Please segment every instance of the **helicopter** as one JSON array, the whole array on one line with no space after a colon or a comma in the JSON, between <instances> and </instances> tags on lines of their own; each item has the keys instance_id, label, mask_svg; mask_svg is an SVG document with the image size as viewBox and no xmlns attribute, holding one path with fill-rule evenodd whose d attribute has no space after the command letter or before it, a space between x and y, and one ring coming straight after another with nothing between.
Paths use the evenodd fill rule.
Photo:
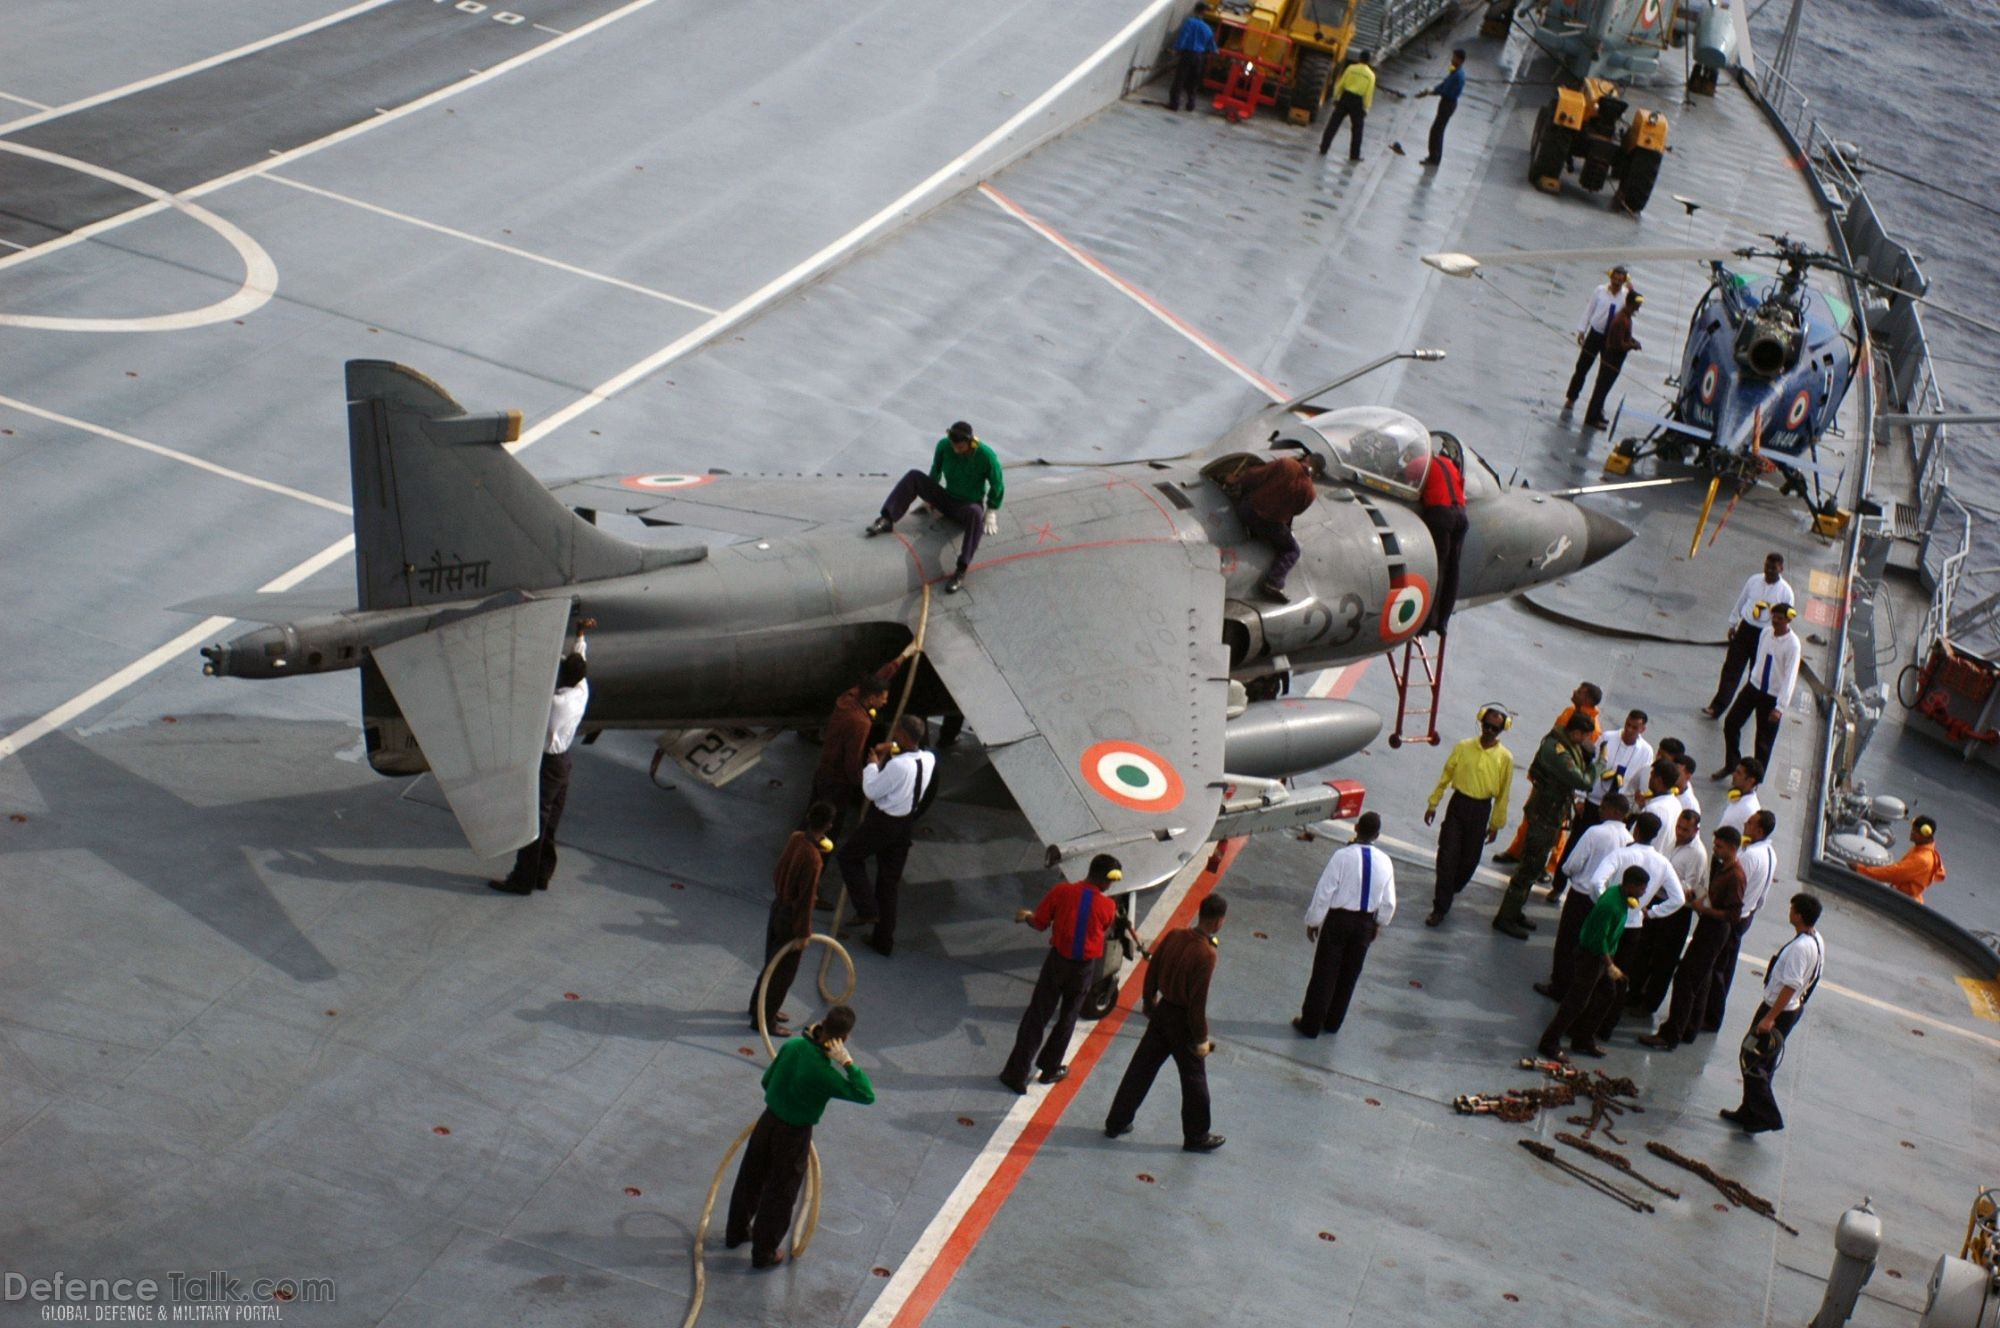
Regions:
<instances>
[{"instance_id":1,"label":"helicopter","mask_svg":"<svg viewBox=\"0 0 2000 1328\"><path fill-rule=\"evenodd\" d=\"M1838 507L1839 475L1820 466L1819 440L1836 426L1838 412L1858 368L1866 366L1869 345L1863 321L1848 301L1813 286L1808 277L1815 271L1835 272L1885 296L1906 298L1990 332L2000 329L1885 282L1787 236L1765 234L1766 245L1729 248L1631 248L1524 251L1489 255L1431 254L1422 261L1450 276L1471 276L1488 266L1601 261L1694 260L1708 263L1711 277L1690 318L1677 376L1668 381L1676 395L1664 418L1621 402L1610 429L1613 438L1628 421L1647 427L1645 434L1620 438L1605 460L1606 473L1623 477L1648 456L1671 467L1691 462L1711 479L1695 541L1697 545L1719 492L1727 485L1733 502L1767 475L1779 476L1780 492L1800 497L1810 510L1815 531L1830 537L1844 530L1851 516ZM1775 262L1775 275L1761 278L1744 268L1752 261ZM1675 195L1690 215L1703 204Z\"/></svg>"}]
</instances>

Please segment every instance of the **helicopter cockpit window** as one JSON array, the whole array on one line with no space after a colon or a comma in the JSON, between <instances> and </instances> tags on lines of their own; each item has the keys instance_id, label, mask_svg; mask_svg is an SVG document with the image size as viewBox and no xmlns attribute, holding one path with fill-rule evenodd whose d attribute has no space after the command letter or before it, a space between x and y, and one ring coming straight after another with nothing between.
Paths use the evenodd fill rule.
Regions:
<instances>
[{"instance_id":1,"label":"helicopter cockpit window","mask_svg":"<svg viewBox=\"0 0 2000 1328\"><path fill-rule=\"evenodd\" d=\"M1349 407L1317 415L1309 421L1310 429L1324 445L1330 478L1350 480L1357 484L1407 501L1415 500L1431 460L1431 436L1416 419L1400 411L1384 407Z\"/></svg>"}]
</instances>

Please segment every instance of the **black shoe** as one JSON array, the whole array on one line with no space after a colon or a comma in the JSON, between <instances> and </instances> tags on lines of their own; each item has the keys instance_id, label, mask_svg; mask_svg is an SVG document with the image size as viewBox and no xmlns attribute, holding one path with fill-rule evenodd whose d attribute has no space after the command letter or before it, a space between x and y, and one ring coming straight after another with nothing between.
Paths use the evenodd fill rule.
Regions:
<instances>
[{"instance_id":1,"label":"black shoe","mask_svg":"<svg viewBox=\"0 0 2000 1328\"><path fill-rule=\"evenodd\" d=\"M845 925L850 928L872 927L878 919L875 914L862 914L857 912L850 917Z\"/></svg>"},{"instance_id":2,"label":"black shoe","mask_svg":"<svg viewBox=\"0 0 2000 1328\"><path fill-rule=\"evenodd\" d=\"M1720 1110L1718 1114L1721 1119L1747 1129L1743 1115L1739 1109L1727 1108Z\"/></svg>"},{"instance_id":3,"label":"black shoe","mask_svg":"<svg viewBox=\"0 0 2000 1328\"><path fill-rule=\"evenodd\" d=\"M1436 157L1427 157L1420 160L1420 165L1425 166L1435 166L1440 164L1440 159Z\"/></svg>"},{"instance_id":4,"label":"black shoe","mask_svg":"<svg viewBox=\"0 0 2000 1328\"><path fill-rule=\"evenodd\" d=\"M1678 1040L1660 1033L1640 1035L1636 1040L1639 1045L1653 1049L1671 1052L1679 1045Z\"/></svg>"},{"instance_id":5,"label":"black shoe","mask_svg":"<svg viewBox=\"0 0 2000 1328\"><path fill-rule=\"evenodd\" d=\"M1609 427L1610 420L1600 415L1587 414L1582 426L1586 428L1599 429Z\"/></svg>"},{"instance_id":6,"label":"black shoe","mask_svg":"<svg viewBox=\"0 0 2000 1328\"><path fill-rule=\"evenodd\" d=\"M784 1254L780 1252L775 1252L767 1256L753 1253L751 1264L753 1270L761 1271L776 1267L784 1261Z\"/></svg>"},{"instance_id":7,"label":"black shoe","mask_svg":"<svg viewBox=\"0 0 2000 1328\"><path fill-rule=\"evenodd\" d=\"M1446 916L1444 912L1440 911L1434 910L1424 920L1426 926L1435 928L1440 925Z\"/></svg>"},{"instance_id":8,"label":"black shoe","mask_svg":"<svg viewBox=\"0 0 2000 1328\"><path fill-rule=\"evenodd\" d=\"M1552 1049L1544 1047L1538 1045L1536 1054L1539 1059L1556 1062L1565 1065L1570 1064L1570 1057L1559 1048Z\"/></svg>"},{"instance_id":9,"label":"black shoe","mask_svg":"<svg viewBox=\"0 0 2000 1328\"><path fill-rule=\"evenodd\" d=\"M1290 602L1282 586L1272 582L1268 577L1258 583L1258 592L1266 598L1282 603Z\"/></svg>"},{"instance_id":10,"label":"black shoe","mask_svg":"<svg viewBox=\"0 0 2000 1328\"><path fill-rule=\"evenodd\" d=\"M1309 1028L1304 1022L1302 1017L1294 1017L1291 1021L1291 1025L1298 1035L1311 1039L1315 1039L1319 1036L1318 1032Z\"/></svg>"},{"instance_id":11,"label":"black shoe","mask_svg":"<svg viewBox=\"0 0 2000 1328\"><path fill-rule=\"evenodd\" d=\"M1562 995L1551 982L1537 982L1532 985L1535 992L1549 999L1558 1001L1562 1000Z\"/></svg>"},{"instance_id":12,"label":"black shoe","mask_svg":"<svg viewBox=\"0 0 2000 1328\"><path fill-rule=\"evenodd\" d=\"M1361 163L1364 159L1359 155L1350 155L1349 159L1350 163Z\"/></svg>"},{"instance_id":13,"label":"black shoe","mask_svg":"<svg viewBox=\"0 0 2000 1328\"><path fill-rule=\"evenodd\" d=\"M996 1077L1004 1086L1017 1095L1027 1095L1028 1087L1025 1081L1019 1081L1009 1078L1004 1072Z\"/></svg>"},{"instance_id":14,"label":"black shoe","mask_svg":"<svg viewBox=\"0 0 2000 1328\"><path fill-rule=\"evenodd\" d=\"M874 951L885 958L892 957L893 949L893 944L880 942L871 937L866 943Z\"/></svg>"},{"instance_id":15,"label":"black shoe","mask_svg":"<svg viewBox=\"0 0 2000 1328\"><path fill-rule=\"evenodd\" d=\"M1518 864L1521 860L1519 855L1509 852L1502 852L1494 856L1491 860L1494 864L1505 866Z\"/></svg>"},{"instance_id":16,"label":"black shoe","mask_svg":"<svg viewBox=\"0 0 2000 1328\"><path fill-rule=\"evenodd\" d=\"M1545 902L1553 905L1561 903L1567 891L1567 885L1553 886L1545 893Z\"/></svg>"},{"instance_id":17,"label":"black shoe","mask_svg":"<svg viewBox=\"0 0 2000 1328\"><path fill-rule=\"evenodd\" d=\"M743 1235L725 1236L724 1245L725 1249L733 1250L747 1243L750 1238L748 1234Z\"/></svg>"},{"instance_id":18,"label":"black shoe","mask_svg":"<svg viewBox=\"0 0 2000 1328\"><path fill-rule=\"evenodd\" d=\"M866 528L865 535L871 537L887 533L893 530L893 524L887 516L879 516Z\"/></svg>"},{"instance_id":19,"label":"black shoe","mask_svg":"<svg viewBox=\"0 0 2000 1328\"><path fill-rule=\"evenodd\" d=\"M1045 1070L1038 1077L1038 1082L1045 1084L1052 1084L1059 1083L1069 1075L1069 1066L1061 1065L1052 1070Z\"/></svg>"},{"instance_id":20,"label":"black shoe","mask_svg":"<svg viewBox=\"0 0 2000 1328\"><path fill-rule=\"evenodd\" d=\"M1719 782L1728 778L1731 772L1731 768L1725 768L1712 772L1709 776L1710 782Z\"/></svg>"},{"instance_id":21,"label":"black shoe","mask_svg":"<svg viewBox=\"0 0 2000 1328\"><path fill-rule=\"evenodd\" d=\"M1525 940L1529 938L1529 931L1522 921L1504 917L1497 917L1491 922L1492 929L1519 940Z\"/></svg>"},{"instance_id":22,"label":"black shoe","mask_svg":"<svg viewBox=\"0 0 2000 1328\"><path fill-rule=\"evenodd\" d=\"M1115 1139L1130 1133L1133 1127L1129 1124L1119 1126L1107 1122L1104 1128L1104 1135L1108 1138Z\"/></svg>"},{"instance_id":23,"label":"black shoe","mask_svg":"<svg viewBox=\"0 0 2000 1328\"><path fill-rule=\"evenodd\" d=\"M1705 716L1711 719L1715 719L1720 718L1722 711L1721 707L1711 706L1707 706L1702 709L1701 713Z\"/></svg>"},{"instance_id":24,"label":"black shoe","mask_svg":"<svg viewBox=\"0 0 2000 1328\"><path fill-rule=\"evenodd\" d=\"M1608 1054L1602 1047L1593 1042L1577 1043L1573 1041L1570 1049L1572 1054L1600 1060Z\"/></svg>"},{"instance_id":25,"label":"black shoe","mask_svg":"<svg viewBox=\"0 0 2000 1328\"><path fill-rule=\"evenodd\" d=\"M945 581L944 594L957 594L963 587L964 573L955 573Z\"/></svg>"},{"instance_id":26,"label":"black shoe","mask_svg":"<svg viewBox=\"0 0 2000 1328\"><path fill-rule=\"evenodd\" d=\"M1193 1153L1208 1153L1216 1151L1226 1142L1225 1137L1218 1134L1210 1133L1199 1138L1184 1141L1183 1151Z\"/></svg>"},{"instance_id":27,"label":"black shoe","mask_svg":"<svg viewBox=\"0 0 2000 1328\"><path fill-rule=\"evenodd\" d=\"M489 880L487 883L490 888L501 893L519 896L525 896L531 894L531 887L525 886L516 886L504 880Z\"/></svg>"},{"instance_id":28,"label":"black shoe","mask_svg":"<svg viewBox=\"0 0 2000 1328\"><path fill-rule=\"evenodd\" d=\"M549 889L549 882L544 880L545 881L538 881L535 888L539 890L545 890Z\"/></svg>"},{"instance_id":29,"label":"black shoe","mask_svg":"<svg viewBox=\"0 0 2000 1328\"><path fill-rule=\"evenodd\" d=\"M1524 915L1514 919L1514 920L1531 932L1538 930L1538 923Z\"/></svg>"}]
</instances>

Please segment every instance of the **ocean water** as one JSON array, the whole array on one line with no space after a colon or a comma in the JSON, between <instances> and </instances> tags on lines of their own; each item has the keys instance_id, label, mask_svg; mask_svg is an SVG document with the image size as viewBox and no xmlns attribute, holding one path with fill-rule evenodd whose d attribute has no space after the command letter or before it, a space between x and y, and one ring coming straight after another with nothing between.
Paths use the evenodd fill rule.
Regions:
<instances>
[{"instance_id":1,"label":"ocean water","mask_svg":"<svg viewBox=\"0 0 2000 1328\"><path fill-rule=\"evenodd\" d=\"M1976 205L1875 169L1864 181L1884 225L1918 256L1935 299L2000 324L2000 99L2000 0L1807 0L1791 77L1833 137L1858 146L1864 158L1975 201ZM2000 411L2000 337L1927 310L1924 324L1940 382L1953 409ZM1964 427L1951 436L1952 491L1965 503L2000 513L2000 426ZM1759 55L1775 50L1791 0L1770 0L1750 25ZM2000 514L1982 523L1975 512L1976 566L2000 564Z\"/></svg>"}]
</instances>

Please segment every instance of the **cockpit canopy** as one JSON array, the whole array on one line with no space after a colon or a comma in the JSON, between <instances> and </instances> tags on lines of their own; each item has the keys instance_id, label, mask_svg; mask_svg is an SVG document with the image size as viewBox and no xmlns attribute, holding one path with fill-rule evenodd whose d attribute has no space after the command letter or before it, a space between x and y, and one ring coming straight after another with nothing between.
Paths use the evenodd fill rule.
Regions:
<instances>
[{"instance_id":1,"label":"cockpit canopy","mask_svg":"<svg viewBox=\"0 0 2000 1328\"><path fill-rule=\"evenodd\" d=\"M1327 457L1327 477L1334 482L1349 482L1405 500L1416 499L1436 448L1451 456L1457 449L1457 441L1444 434L1432 435L1415 417L1390 407L1356 406L1320 413L1283 431L1273 447L1295 446ZM1462 453L1453 457L1463 467Z\"/></svg>"}]
</instances>

